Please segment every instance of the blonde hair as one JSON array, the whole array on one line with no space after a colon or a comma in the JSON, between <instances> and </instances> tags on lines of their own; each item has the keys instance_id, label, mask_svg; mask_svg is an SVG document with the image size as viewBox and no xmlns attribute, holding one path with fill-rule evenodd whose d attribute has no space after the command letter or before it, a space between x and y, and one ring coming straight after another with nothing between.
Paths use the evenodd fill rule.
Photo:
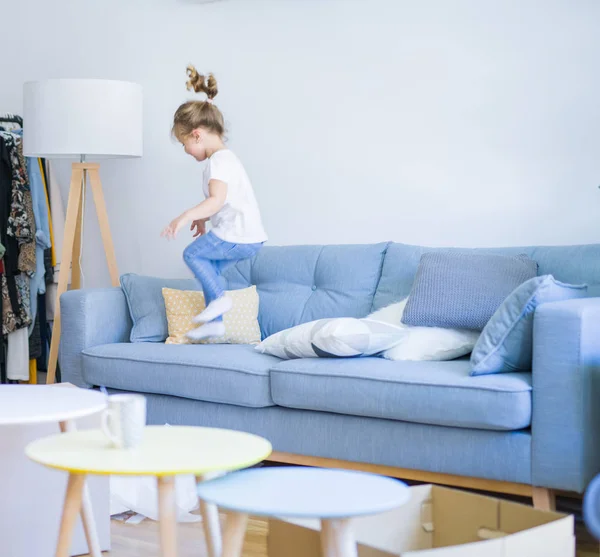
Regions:
<instances>
[{"instance_id":1,"label":"blonde hair","mask_svg":"<svg viewBox=\"0 0 600 557\"><path fill-rule=\"evenodd\" d=\"M189 101L181 105L175 113L172 133L177 139L181 140L190 135L194 129L202 128L223 138L225 131L224 119L222 113L212 102L218 92L217 80L212 73L207 76L198 73L194 65L189 65L186 70L189 79L186 84L186 88L197 93L204 93L208 96L206 101Z\"/></svg>"}]
</instances>

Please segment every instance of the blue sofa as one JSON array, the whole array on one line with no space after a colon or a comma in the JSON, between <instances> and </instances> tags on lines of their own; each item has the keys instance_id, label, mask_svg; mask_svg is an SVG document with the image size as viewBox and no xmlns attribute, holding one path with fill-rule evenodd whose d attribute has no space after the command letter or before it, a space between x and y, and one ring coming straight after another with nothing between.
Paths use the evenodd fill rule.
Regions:
<instances>
[{"instance_id":1,"label":"blue sofa","mask_svg":"<svg viewBox=\"0 0 600 557\"><path fill-rule=\"evenodd\" d=\"M480 253L527 254L539 263L539 274L550 273L563 282L589 284L589 298L543 305L535 312L533 370L529 373L509 373L471 378L468 358L447 362L391 362L379 358L282 360L257 353L250 345L166 345L161 342L130 342L132 325L126 298L121 288L70 291L61 300L63 327L60 355L62 379L83 387L103 386L114 391L137 392L147 394L149 423L190 424L246 430L268 438L274 445L274 461L361 468L412 479L533 496L539 506L551 506L552 490L558 489L582 493L600 466L600 245L562 247L537 247L473 250ZM255 260L243 262L226 272L230 290L257 285L261 300L260 321L263 337L298 324L320 318L339 316L361 317L408 296L421 255L432 249L394 243L369 245L265 247ZM164 286L195 288L193 281L165 281Z\"/></svg>"}]
</instances>

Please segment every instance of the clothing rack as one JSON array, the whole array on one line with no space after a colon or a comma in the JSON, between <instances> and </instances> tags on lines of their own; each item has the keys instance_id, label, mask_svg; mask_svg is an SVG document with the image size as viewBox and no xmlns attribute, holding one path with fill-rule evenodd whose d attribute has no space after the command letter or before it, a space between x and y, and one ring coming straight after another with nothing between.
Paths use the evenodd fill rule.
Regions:
<instances>
[{"instance_id":1,"label":"clothing rack","mask_svg":"<svg viewBox=\"0 0 600 557\"><path fill-rule=\"evenodd\" d=\"M0 239L6 251L0 258L0 379L1 383L23 381L37 384L37 369L47 369L47 357L51 327L46 321L46 285L53 283L54 248L50 207L51 201L47 162L43 159L24 157L22 149L22 136L23 118L16 114L0 114L0 210ZM18 370L16 379L12 377L14 369Z\"/></svg>"}]
</instances>

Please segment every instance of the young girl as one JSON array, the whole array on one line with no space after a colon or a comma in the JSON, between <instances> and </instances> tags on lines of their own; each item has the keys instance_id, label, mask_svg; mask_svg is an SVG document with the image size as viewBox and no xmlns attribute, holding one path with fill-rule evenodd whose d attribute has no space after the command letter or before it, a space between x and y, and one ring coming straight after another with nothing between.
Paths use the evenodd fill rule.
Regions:
<instances>
[{"instance_id":1,"label":"young girl","mask_svg":"<svg viewBox=\"0 0 600 557\"><path fill-rule=\"evenodd\" d=\"M224 336L225 332L222 315L231 309L231 298L225 297L221 276L224 269L235 262L255 256L267 238L261 219L260 213L250 180L240 160L224 144L224 119L220 110L212 102L218 91L216 79L213 75L200 75L193 66L187 66L188 77L187 88L207 95L207 101L190 101L180 106L175 113L172 132L184 147L186 153L201 162L207 160L203 178L204 201L183 213L169 224L162 232L162 236L172 240L184 226L191 222L191 229L197 239L184 250L184 260L203 287L207 308L193 320L202 325L186 335L193 340ZM212 225L211 231L207 233L205 226L209 219Z\"/></svg>"}]
</instances>

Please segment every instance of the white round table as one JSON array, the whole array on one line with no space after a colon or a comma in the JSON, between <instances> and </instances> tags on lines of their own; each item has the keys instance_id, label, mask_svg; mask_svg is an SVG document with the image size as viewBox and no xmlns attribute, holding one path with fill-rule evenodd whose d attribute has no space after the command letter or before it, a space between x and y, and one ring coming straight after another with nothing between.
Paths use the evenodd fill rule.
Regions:
<instances>
[{"instance_id":1,"label":"white round table","mask_svg":"<svg viewBox=\"0 0 600 557\"><path fill-rule=\"evenodd\" d=\"M23 458L24 452L15 456L14 450L22 450L21 434L31 438L31 430L23 434L20 427L11 437L9 426L28 426L40 424L58 424L61 432L74 431L74 420L102 412L106 407L106 396L98 392L76 388L69 384L47 385L0 385L0 425L4 430L0 429L4 445L8 444L9 450L4 446L0 446L0 460L5 461L11 458ZM32 543L39 542L43 534L35 516L23 516L19 512L14 518L15 524L10 523L10 508L7 508L0 529L6 529L6 534L15 541L10 543L12 555L22 555ZM84 491L81 512L81 517L89 552L92 557L102 557L88 488L86 484ZM16 509L27 498L35 497L40 513L47 503L36 493L21 492L15 505ZM51 556L54 548L43 547L43 551ZM20 537L21 532L30 539L14 539L16 535ZM3 543L7 543L7 538L3 536ZM33 525L32 529L28 528L28 524ZM20 438L14 440L15 435Z\"/></svg>"},{"instance_id":2,"label":"white round table","mask_svg":"<svg viewBox=\"0 0 600 557\"><path fill-rule=\"evenodd\" d=\"M54 422L66 422L103 411L106 407L106 397L99 392L83 389L69 388L65 385L0 385L0 425L21 425Z\"/></svg>"}]
</instances>

